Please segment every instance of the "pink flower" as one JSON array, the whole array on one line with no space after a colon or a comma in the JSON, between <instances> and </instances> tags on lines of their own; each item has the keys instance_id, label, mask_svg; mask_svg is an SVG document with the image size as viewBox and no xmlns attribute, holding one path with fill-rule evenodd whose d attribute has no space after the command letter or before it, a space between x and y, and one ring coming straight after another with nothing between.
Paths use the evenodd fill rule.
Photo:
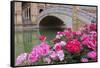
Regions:
<instances>
[{"instance_id":1,"label":"pink flower","mask_svg":"<svg viewBox=\"0 0 100 68\"><path fill-rule=\"evenodd\" d=\"M72 37L72 33L68 31L66 31L65 34L66 37L71 38Z\"/></svg>"},{"instance_id":2,"label":"pink flower","mask_svg":"<svg viewBox=\"0 0 100 68\"><path fill-rule=\"evenodd\" d=\"M46 64L50 64L51 60L49 57L45 57L44 59L43 57L43 60Z\"/></svg>"},{"instance_id":3,"label":"pink flower","mask_svg":"<svg viewBox=\"0 0 100 68\"><path fill-rule=\"evenodd\" d=\"M38 56L42 54L40 53L44 50L40 49L42 47L37 46L33 48L31 52L31 54L35 54L36 57L40 57Z\"/></svg>"},{"instance_id":4,"label":"pink flower","mask_svg":"<svg viewBox=\"0 0 100 68\"><path fill-rule=\"evenodd\" d=\"M50 57L52 58L50 59L56 60L56 58L57 56L55 51L51 51Z\"/></svg>"},{"instance_id":5,"label":"pink flower","mask_svg":"<svg viewBox=\"0 0 100 68\"><path fill-rule=\"evenodd\" d=\"M87 40L86 40L81 43L86 44L84 45L91 49L95 50L96 49L96 45L92 42L94 41L89 40L91 41Z\"/></svg>"},{"instance_id":6,"label":"pink flower","mask_svg":"<svg viewBox=\"0 0 100 68\"><path fill-rule=\"evenodd\" d=\"M48 54L50 49L50 46L44 42L41 43L41 44L34 47L31 52L28 56L28 61L31 63L38 61L41 56L44 56Z\"/></svg>"},{"instance_id":7,"label":"pink flower","mask_svg":"<svg viewBox=\"0 0 100 68\"><path fill-rule=\"evenodd\" d=\"M68 41L65 47L67 50L68 51L71 53L79 53L80 52L82 47L80 46L80 42L76 39L71 40L73 41Z\"/></svg>"},{"instance_id":8,"label":"pink flower","mask_svg":"<svg viewBox=\"0 0 100 68\"><path fill-rule=\"evenodd\" d=\"M39 46L38 46L34 49L36 49L37 54L41 56L42 54L43 56L43 48Z\"/></svg>"},{"instance_id":9,"label":"pink flower","mask_svg":"<svg viewBox=\"0 0 100 68\"><path fill-rule=\"evenodd\" d=\"M59 39L62 37L60 35L56 35L56 38Z\"/></svg>"},{"instance_id":10,"label":"pink flower","mask_svg":"<svg viewBox=\"0 0 100 68\"><path fill-rule=\"evenodd\" d=\"M81 33L84 29L82 26L80 29L79 27L79 31L81 31Z\"/></svg>"},{"instance_id":11,"label":"pink flower","mask_svg":"<svg viewBox=\"0 0 100 68\"><path fill-rule=\"evenodd\" d=\"M61 38L64 34L63 32L57 32L57 36L58 34Z\"/></svg>"},{"instance_id":12,"label":"pink flower","mask_svg":"<svg viewBox=\"0 0 100 68\"><path fill-rule=\"evenodd\" d=\"M66 42L65 41L61 41L60 44L60 45L65 46L66 44Z\"/></svg>"},{"instance_id":13,"label":"pink flower","mask_svg":"<svg viewBox=\"0 0 100 68\"><path fill-rule=\"evenodd\" d=\"M87 53L87 57L92 59L96 59L96 58L97 55L95 51L92 51Z\"/></svg>"},{"instance_id":14,"label":"pink flower","mask_svg":"<svg viewBox=\"0 0 100 68\"><path fill-rule=\"evenodd\" d=\"M40 46L43 50L43 52L40 52L44 55L47 55L49 53L50 49L50 46L46 43L44 42L40 44Z\"/></svg>"},{"instance_id":15,"label":"pink flower","mask_svg":"<svg viewBox=\"0 0 100 68\"><path fill-rule=\"evenodd\" d=\"M90 26L90 30L96 30L96 23L91 23Z\"/></svg>"},{"instance_id":16,"label":"pink flower","mask_svg":"<svg viewBox=\"0 0 100 68\"><path fill-rule=\"evenodd\" d=\"M43 35L38 38L43 42L46 40L46 36Z\"/></svg>"},{"instance_id":17,"label":"pink flower","mask_svg":"<svg viewBox=\"0 0 100 68\"><path fill-rule=\"evenodd\" d=\"M27 53L22 53L24 54L20 54L17 58L16 61L16 65L19 65L23 63L23 60L24 62L27 58Z\"/></svg>"},{"instance_id":18,"label":"pink flower","mask_svg":"<svg viewBox=\"0 0 100 68\"><path fill-rule=\"evenodd\" d=\"M84 34L83 34L82 38L81 36L82 44L87 45L88 45L89 39L90 41L90 37L88 35Z\"/></svg>"},{"instance_id":19,"label":"pink flower","mask_svg":"<svg viewBox=\"0 0 100 68\"><path fill-rule=\"evenodd\" d=\"M91 30L90 35L92 38L92 39L96 39L97 35L96 31L92 31Z\"/></svg>"},{"instance_id":20,"label":"pink flower","mask_svg":"<svg viewBox=\"0 0 100 68\"><path fill-rule=\"evenodd\" d=\"M32 53L28 54L28 61L31 63L38 61L38 56L39 58L38 54L35 54L37 53L33 51Z\"/></svg>"},{"instance_id":21,"label":"pink flower","mask_svg":"<svg viewBox=\"0 0 100 68\"><path fill-rule=\"evenodd\" d=\"M76 32L74 31L71 33L74 35L76 35Z\"/></svg>"},{"instance_id":22,"label":"pink flower","mask_svg":"<svg viewBox=\"0 0 100 68\"><path fill-rule=\"evenodd\" d=\"M82 44L83 44L89 48L93 49L94 51L96 47L96 43L94 39L93 41L90 36L86 35L88 36L84 35L82 37Z\"/></svg>"},{"instance_id":23,"label":"pink flower","mask_svg":"<svg viewBox=\"0 0 100 68\"><path fill-rule=\"evenodd\" d=\"M89 40L89 38L90 40L89 35L85 34L83 34L81 38L82 42L83 41L87 39Z\"/></svg>"},{"instance_id":24,"label":"pink flower","mask_svg":"<svg viewBox=\"0 0 100 68\"><path fill-rule=\"evenodd\" d=\"M59 50L61 51L57 51L57 56L61 62L62 61L64 60L64 54L63 50Z\"/></svg>"},{"instance_id":25,"label":"pink flower","mask_svg":"<svg viewBox=\"0 0 100 68\"><path fill-rule=\"evenodd\" d=\"M96 50L96 45L92 42L94 41L89 41L88 44L88 48L90 48L94 50Z\"/></svg>"},{"instance_id":26,"label":"pink flower","mask_svg":"<svg viewBox=\"0 0 100 68\"><path fill-rule=\"evenodd\" d=\"M60 51L62 48L60 44L58 42L57 45L56 43L54 47L55 51Z\"/></svg>"},{"instance_id":27,"label":"pink flower","mask_svg":"<svg viewBox=\"0 0 100 68\"><path fill-rule=\"evenodd\" d=\"M57 35L60 35L61 34L60 30L58 33L57 31Z\"/></svg>"},{"instance_id":28,"label":"pink flower","mask_svg":"<svg viewBox=\"0 0 100 68\"><path fill-rule=\"evenodd\" d=\"M81 35L81 31L76 31L76 35Z\"/></svg>"},{"instance_id":29,"label":"pink flower","mask_svg":"<svg viewBox=\"0 0 100 68\"><path fill-rule=\"evenodd\" d=\"M88 59L86 58L81 58L81 62L88 62Z\"/></svg>"}]
</instances>

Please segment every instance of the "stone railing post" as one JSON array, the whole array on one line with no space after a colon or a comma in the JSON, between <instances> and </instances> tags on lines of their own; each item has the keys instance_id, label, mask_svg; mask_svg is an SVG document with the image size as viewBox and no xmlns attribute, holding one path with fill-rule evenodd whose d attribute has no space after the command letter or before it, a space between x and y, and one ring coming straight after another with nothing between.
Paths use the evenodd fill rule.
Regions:
<instances>
[{"instance_id":1,"label":"stone railing post","mask_svg":"<svg viewBox=\"0 0 100 68\"><path fill-rule=\"evenodd\" d=\"M74 6L72 10L72 19L73 23L72 24L72 28L75 32L77 30L78 26L78 20L77 22L78 17L76 16L78 16L78 12L79 6Z\"/></svg>"}]
</instances>

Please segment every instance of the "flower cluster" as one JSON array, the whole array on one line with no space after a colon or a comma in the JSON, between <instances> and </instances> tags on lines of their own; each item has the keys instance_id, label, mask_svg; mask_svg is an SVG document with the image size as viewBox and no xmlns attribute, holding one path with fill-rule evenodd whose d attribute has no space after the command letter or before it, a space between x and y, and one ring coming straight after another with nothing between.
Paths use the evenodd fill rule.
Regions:
<instances>
[{"instance_id":1,"label":"flower cluster","mask_svg":"<svg viewBox=\"0 0 100 68\"><path fill-rule=\"evenodd\" d=\"M50 50L50 46L44 42L39 45L35 46L32 50L28 55L28 60L30 63L34 63L34 62L38 61L39 58L41 58L41 56L46 56L48 54Z\"/></svg>"},{"instance_id":2,"label":"flower cluster","mask_svg":"<svg viewBox=\"0 0 100 68\"><path fill-rule=\"evenodd\" d=\"M81 50L80 42L76 39L74 39L72 40L67 42L67 43L65 47L66 48L68 52L73 53L79 53Z\"/></svg>"},{"instance_id":3,"label":"flower cluster","mask_svg":"<svg viewBox=\"0 0 100 68\"><path fill-rule=\"evenodd\" d=\"M82 62L86 62L95 61L97 60L96 56L97 58L97 34L96 23L90 23L92 24L87 24L80 28L78 29L80 30L74 31L70 28L67 28L63 30L65 31L61 31L57 32L56 36L52 41L51 43L53 44L52 46L47 44L49 43L45 40L48 39L44 36L40 36L40 38L39 38L41 42L41 44L34 46L32 50L30 51L32 52L21 54L21 55L17 57L16 61L16 65L22 64L23 61L26 60L31 64L33 64L37 62L41 62L47 64L52 64L61 62L66 63Z\"/></svg>"},{"instance_id":4,"label":"flower cluster","mask_svg":"<svg viewBox=\"0 0 100 68\"><path fill-rule=\"evenodd\" d=\"M20 65L21 64L27 59L27 55L29 55L27 53L23 53L19 55L16 60L16 65Z\"/></svg>"}]
</instances>

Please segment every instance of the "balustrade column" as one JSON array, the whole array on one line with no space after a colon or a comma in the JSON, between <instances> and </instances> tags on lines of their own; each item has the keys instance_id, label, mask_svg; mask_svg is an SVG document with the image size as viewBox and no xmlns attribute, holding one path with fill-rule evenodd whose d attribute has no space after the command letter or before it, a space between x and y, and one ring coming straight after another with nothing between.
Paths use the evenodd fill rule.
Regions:
<instances>
[{"instance_id":1,"label":"balustrade column","mask_svg":"<svg viewBox=\"0 0 100 68\"><path fill-rule=\"evenodd\" d=\"M72 22L73 20L72 27L75 32L78 28L78 19L77 15L78 17L78 12L79 6L74 6L72 10L73 10L72 13Z\"/></svg>"},{"instance_id":2,"label":"balustrade column","mask_svg":"<svg viewBox=\"0 0 100 68\"><path fill-rule=\"evenodd\" d=\"M27 17L29 21L29 6L27 9Z\"/></svg>"}]
</instances>

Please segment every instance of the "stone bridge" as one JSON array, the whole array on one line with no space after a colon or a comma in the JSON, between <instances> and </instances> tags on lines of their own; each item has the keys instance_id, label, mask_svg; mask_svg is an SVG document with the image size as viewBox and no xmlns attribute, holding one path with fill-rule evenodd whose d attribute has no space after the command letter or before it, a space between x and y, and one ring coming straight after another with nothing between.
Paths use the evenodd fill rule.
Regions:
<instances>
[{"instance_id":1,"label":"stone bridge","mask_svg":"<svg viewBox=\"0 0 100 68\"><path fill-rule=\"evenodd\" d=\"M42 25L46 26L48 26L44 24L49 23L51 23L53 25L60 24L58 26L62 24L63 25L70 27L72 27L72 23L73 23L72 19L73 13L73 7L71 6L64 6L66 7L62 6L64 7L54 7L50 8L50 7L44 9L46 10L43 10L40 14L37 19L38 19L37 22L38 24L37 25L38 27ZM96 14L90 13L85 11L81 9L78 9L77 18L82 21L86 23L90 23L93 19L96 19ZM46 21L48 20L51 22Z\"/></svg>"}]
</instances>

